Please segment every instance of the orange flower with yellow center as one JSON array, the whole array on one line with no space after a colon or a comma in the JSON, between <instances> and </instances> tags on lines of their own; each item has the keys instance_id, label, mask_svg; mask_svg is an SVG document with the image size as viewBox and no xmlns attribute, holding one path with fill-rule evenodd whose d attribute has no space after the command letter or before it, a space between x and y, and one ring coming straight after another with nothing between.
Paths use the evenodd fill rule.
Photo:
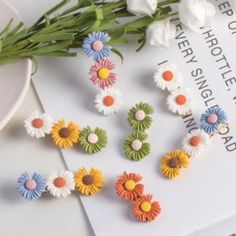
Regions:
<instances>
[{"instance_id":1,"label":"orange flower with yellow center","mask_svg":"<svg viewBox=\"0 0 236 236\"><path fill-rule=\"evenodd\" d=\"M136 199L133 204L132 210L133 214L137 220L144 222L149 222L155 220L156 217L160 214L161 210L159 202L152 202L152 195L146 194L148 195L144 195Z\"/></svg>"},{"instance_id":2,"label":"orange flower with yellow center","mask_svg":"<svg viewBox=\"0 0 236 236\"><path fill-rule=\"evenodd\" d=\"M127 174L129 173L123 172L125 173L121 176L120 176L115 185L115 188L117 195L124 199L133 201L134 200L139 197L142 196L143 192L144 186L143 184L138 183L142 178L139 174L131 173Z\"/></svg>"}]
</instances>

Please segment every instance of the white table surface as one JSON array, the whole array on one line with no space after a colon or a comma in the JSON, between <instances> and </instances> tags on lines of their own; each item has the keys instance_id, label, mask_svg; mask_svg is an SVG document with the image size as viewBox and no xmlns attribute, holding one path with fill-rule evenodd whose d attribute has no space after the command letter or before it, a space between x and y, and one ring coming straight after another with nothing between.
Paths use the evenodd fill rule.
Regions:
<instances>
[{"instance_id":1,"label":"white table surface","mask_svg":"<svg viewBox=\"0 0 236 236\"><path fill-rule=\"evenodd\" d=\"M22 105L10 123L1 131L0 138L0 235L8 236L21 235L27 236L30 235L38 236L44 235L78 235L85 236L94 234L84 212L81 204L77 195L75 194L66 199L60 199L42 198L37 201L29 202L20 198L16 190L16 179L21 172L25 171L37 171L43 174L47 174L50 170L54 169L58 170L66 168L59 151L50 144L51 139L45 139L43 142L31 139L25 134L23 126L23 121L31 111L37 109L42 110L36 94L32 85ZM22 16L26 24L30 24L43 12L58 1L56 0L33 1L27 0L9 0L18 10ZM191 235L192 236L219 236L230 235L236 231L236 216L235 216Z\"/></svg>"}]
</instances>

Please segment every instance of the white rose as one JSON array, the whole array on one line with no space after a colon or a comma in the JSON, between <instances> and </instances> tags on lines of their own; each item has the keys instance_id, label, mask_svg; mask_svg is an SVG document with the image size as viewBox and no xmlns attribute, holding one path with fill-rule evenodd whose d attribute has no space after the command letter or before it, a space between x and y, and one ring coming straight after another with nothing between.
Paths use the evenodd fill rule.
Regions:
<instances>
[{"instance_id":1,"label":"white rose","mask_svg":"<svg viewBox=\"0 0 236 236\"><path fill-rule=\"evenodd\" d=\"M147 37L147 41L150 45L155 46L161 46L168 47L170 43L171 40L175 38L176 34L176 27L172 22L171 24L170 19L164 19L166 20L158 21L154 22L148 26L146 33Z\"/></svg>"},{"instance_id":2,"label":"white rose","mask_svg":"<svg viewBox=\"0 0 236 236\"><path fill-rule=\"evenodd\" d=\"M216 12L214 5L210 3L206 0L181 0L180 4L179 5L179 14L180 20L181 22L192 30L199 33L200 31L200 27L205 27L210 26L213 16L215 16Z\"/></svg>"},{"instance_id":3,"label":"white rose","mask_svg":"<svg viewBox=\"0 0 236 236\"><path fill-rule=\"evenodd\" d=\"M127 10L131 13L137 16L145 15L149 15L154 14L157 8L158 0L127 0Z\"/></svg>"}]
</instances>

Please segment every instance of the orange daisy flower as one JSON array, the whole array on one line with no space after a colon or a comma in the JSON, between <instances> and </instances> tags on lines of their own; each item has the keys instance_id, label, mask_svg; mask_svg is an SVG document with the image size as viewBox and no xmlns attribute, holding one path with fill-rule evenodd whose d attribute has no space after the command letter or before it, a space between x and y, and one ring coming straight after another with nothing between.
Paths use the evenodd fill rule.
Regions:
<instances>
[{"instance_id":1,"label":"orange daisy flower","mask_svg":"<svg viewBox=\"0 0 236 236\"><path fill-rule=\"evenodd\" d=\"M121 176L120 176L115 185L115 188L117 195L124 199L133 201L134 200L139 197L142 196L144 187L144 185L137 182L141 181L142 177L138 174L133 173L129 173L123 172L125 173Z\"/></svg>"},{"instance_id":2,"label":"orange daisy flower","mask_svg":"<svg viewBox=\"0 0 236 236\"><path fill-rule=\"evenodd\" d=\"M144 195L136 199L133 204L132 211L137 220L144 222L148 222L152 221L160 214L161 210L159 202L152 202L152 195L148 194L146 195Z\"/></svg>"}]
</instances>

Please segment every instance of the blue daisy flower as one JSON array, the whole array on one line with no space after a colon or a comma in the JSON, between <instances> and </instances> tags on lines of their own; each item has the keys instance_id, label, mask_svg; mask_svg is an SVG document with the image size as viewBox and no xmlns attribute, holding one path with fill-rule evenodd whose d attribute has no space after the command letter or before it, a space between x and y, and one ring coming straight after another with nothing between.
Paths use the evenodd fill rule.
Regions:
<instances>
[{"instance_id":1,"label":"blue daisy flower","mask_svg":"<svg viewBox=\"0 0 236 236\"><path fill-rule=\"evenodd\" d=\"M22 197L28 200L32 200L41 197L41 195L45 190L45 183L46 181L44 177L39 174L35 173L31 176L33 177L31 179L26 171L25 173L21 174L18 179L17 182L17 188Z\"/></svg>"},{"instance_id":2,"label":"blue daisy flower","mask_svg":"<svg viewBox=\"0 0 236 236\"><path fill-rule=\"evenodd\" d=\"M84 39L83 45L83 49L84 53L88 55L89 57L93 57L94 59L94 60L98 61L102 59L110 56L112 46L105 44L110 40L110 36L106 33L102 32L94 32L90 34L89 34L87 38Z\"/></svg>"},{"instance_id":3,"label":"blue daisy flower","mask_svg":"<svg viewBox=\"0 0 236 236\"><path fill-rule=\"evenodd\" d=\"M227 122L227 118L226 114L222 109L217 107L218 108L211 108L207 110L204 114L202 114L200 121L201 122L200 126L206 133L211 134L217 132L219 129L219 125L228 123Z\"/></svg>"}]
</instances>

